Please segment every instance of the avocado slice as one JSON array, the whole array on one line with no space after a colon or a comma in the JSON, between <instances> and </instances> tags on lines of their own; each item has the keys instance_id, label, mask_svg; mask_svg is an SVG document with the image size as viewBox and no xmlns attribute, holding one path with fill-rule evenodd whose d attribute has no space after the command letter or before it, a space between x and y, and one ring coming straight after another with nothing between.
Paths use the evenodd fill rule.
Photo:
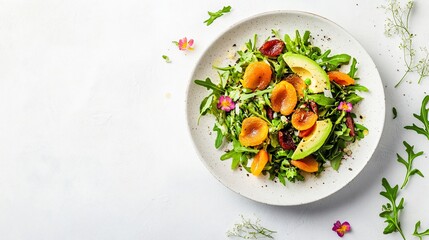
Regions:
<instances>
[{"instance_id":1,"label":"avocado slice","mask_svg":"<svg viewBox=\"0 0 429 240\"><path fill-rule=\"evenodd\" d=\"M318 150L324 143L328 137L332 129L333 124L329 118L324 120L316 121L316 126L314 131L308 136L303 138L299 144L291 157L292 160L302 159Z\"/></svg>"},{"instance_id":2,"label":"avocado slice","mask_svg":"<svg viewBox=\"0 0 429 240\"><path fill-rule=\"evenodd\" d=\"M311 81L310 85L308 85L308 88L311 93L320 93L325 90L330 90L330 81L328 76L324 70L313 60L303 55L291 53L292 52L288 52L283 55L283 58L286 63L291 69L294 73L301 77L302 80L310 79Z\"/></svg>"}]
</instances>

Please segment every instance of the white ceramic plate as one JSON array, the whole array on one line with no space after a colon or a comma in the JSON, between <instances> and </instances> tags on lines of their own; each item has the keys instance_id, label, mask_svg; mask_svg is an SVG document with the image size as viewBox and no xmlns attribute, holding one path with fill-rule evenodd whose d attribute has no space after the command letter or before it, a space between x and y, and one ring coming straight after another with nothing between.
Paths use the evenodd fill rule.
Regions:
<instances>
[{"instance_id":1,"label":"white ceramic plate","mask_svg":"<svg viewBox=\"0 0 429 240\"><path fill-rule=\"evenodd\" d=\"M385 99L381 79L374 63L366 51L351 35L338 25L322 17L309 13L293 11L276 11L257 15L244 20L231 27L218 37L206 50L197 64L190 80L187 96L187 114L189 129L197 151L202 161L213 175L227 187L243 196L259 202L275 205L297 205L312 202L326 197L342 188L359 174L370 159L377 146L383 129L385 112ZM260 37L257 46L261 45L268 36L272 35L271 29L279 29L281 35L287 33L293 37L297 28L302 33L306 30L311 31L312 43L324 50L331 49L333 54L346 53L358 59L358 70L357 75L360 79L359 83L370 89L370 93L359 93L365 98L360 105L355 106L354 111L358 117L357 122L365 125L369 130L369 134L362 140L351 145L352 155L344 160L338 172L329 167L318 177L306 175L306 181L294 183L287 182L286 186L269 180L265 177L254 177L243 170L231 170L230 165L232 160L220 161L219 157L225 152L214 148L215 135L212 131L214 117L208 115L201 118L198 124L200 102L209 93L206 89L193 83L195 79L204 79L209 76L214 82L218 82L218 74L211 66L225 66L231 62L231 53L242 48L249 39L253 39L255 32Z\"/></svg>"}]
</instances>

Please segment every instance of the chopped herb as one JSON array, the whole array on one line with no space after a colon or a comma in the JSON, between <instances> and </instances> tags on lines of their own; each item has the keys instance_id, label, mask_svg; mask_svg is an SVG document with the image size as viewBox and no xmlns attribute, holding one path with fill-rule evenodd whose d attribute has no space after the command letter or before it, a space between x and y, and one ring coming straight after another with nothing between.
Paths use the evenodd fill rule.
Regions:
<instances>
[{"instance_id":1,"label":"chopped herb","mask_svg":"<svg viewBox=\"0 0 429 240\"><path fill-rule=\"evenodd\" d=\"M162 55L162 57L167 63L171 63L171 62L170 58L166 55Z\"/></svg>"},{"instance_id":2,"label":"chopped herb","mask_svg":"<svg viewBox=\"0 0 429 240\"><path fill-rule=\"evenodd\" d=\"M208 12L209 16L209 18L203 22L208 26L212 24L213 22L213 21L222 16L226 13L230 12L231 8L231 6L225 6L220 10L219 10L216 12Z\"/></svg>"},{"instance_id":3,"label":"chopped herb","mask_svg":"<svg viewBox=\"0 0 429 240\"><path fill-rule=\"evenodd\" d=\"M397 111L395 107L393 107L392 110L393 115L393 119L396 119L397 117Z\"/></svg>"}]
</instances>

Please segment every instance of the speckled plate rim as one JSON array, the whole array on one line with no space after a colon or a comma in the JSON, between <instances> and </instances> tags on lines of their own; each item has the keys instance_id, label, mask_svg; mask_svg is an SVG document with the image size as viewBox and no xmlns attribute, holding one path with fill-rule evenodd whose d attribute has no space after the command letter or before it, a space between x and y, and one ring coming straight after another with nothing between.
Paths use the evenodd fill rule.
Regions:
<instances>
[{"instance_id":1,"label":"speckled plate rim","mask_svg":"<svg viewBox=\"0 0 429 240\"><path fill-rule=\"evenodd\" d=\"M234 192L239 194L249 199L259 202L271 205L287 206L307 204L327 197L340 190L353 180L364 168L372 157L379 143L384 126L385 116L385 95L380 76L374 63L370 56L358 41L347 31L339 25L332 21L326 18L313 13L293 10L279 10L277 11L271 11L258 14L248 17L234 24L218 35L209 45L204 51L198 60L196 65L194 66L186 92L186 111L188 132L193 143L193 146L200 159L212 175L225 186ZM380 112L378 120L378 129L373 133L373 146L363 165L348 178L348 181L344 181L335 187L317 196L311 198L294 200L287 199L287 200L274 201L256 197L246 192L241 191L235 187L231 186L223 177L216 173L207 160L205 155L204 157L197 145L195 137L192 131L196 124L190 113L190 104L197 104L199 107L199 102L191 101L190 92L193 86L196 72L201 63L203 62L208 52L222 36L234 29L239 27L247 22L257 18L266 17L272 15L284 15L291 14L300 15L304 17L311 17L325 21L337 28L344 34L351 39L363 50L362 54L370 61L370 65L374 67L373 71L376 73L373 77L377 79L378 90L375 94L379 94L378 98L382 100L382 104L378 102L378 111ZM211 146L214 150L213 142L209 142ZM287 193L288 189L284 189L285 193ZM280 183L276 183L277 185L281 185ZM229 168L228 170L232 172Z\"/></svg>"}]
</instances>

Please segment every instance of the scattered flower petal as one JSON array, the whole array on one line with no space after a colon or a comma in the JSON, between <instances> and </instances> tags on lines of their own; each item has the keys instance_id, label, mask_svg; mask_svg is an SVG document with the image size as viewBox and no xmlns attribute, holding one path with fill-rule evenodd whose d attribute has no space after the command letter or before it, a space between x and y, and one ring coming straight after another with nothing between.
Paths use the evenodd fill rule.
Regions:
<instances>
[{"instance_id":1,"label":"scattered flower petal","mask_svg":"<svg viewBox=\"0 0 429 240\"><path fill-rule=\"evenodd\" d=\"M352 104L350 102L346 102L342 101L342 103L341 101L337 109L340 110L348 112L351 112L353 108Z\"/></svg>"},{"instance_id":2,"label":"scattered flower petal","mask_svg":"<svg viewBox=\"0 0 429 240\"><path fill-rule=\"evenodd\" d=\"M228 112L234 109L235 108L235 104L232 99L228 96L222 95L224 96L220 96L219 101L217 105L217 108L222 110Z\"/></svg>"},{"instance_id":3,"label":"scattered flower petal","mask_svg":"<svg viewBox=\"0 0 429 240\"><path fill-rule=\"evenodd\" d=\"M351 229L351 228L350 224L346 221L342 223L340 221L336 221L332 229L334 231L338 234L339 237L343 237L345 233L349 232Z\"/></svg>"},{"instance_id":4,"label":"scattered flower petal","mask_svg":"<svg viewBox=\"0 0 429 240\"><path fill-rule=\"evenodd\" d=\"M188 41L187 37L183 37L185 38L179 39L179 41L177 43L178 48L179 46L179 50L185 51L186 50L193 50L193 47L194 41L195 40L191 39Z\"/></svg>"}]
</instances>

